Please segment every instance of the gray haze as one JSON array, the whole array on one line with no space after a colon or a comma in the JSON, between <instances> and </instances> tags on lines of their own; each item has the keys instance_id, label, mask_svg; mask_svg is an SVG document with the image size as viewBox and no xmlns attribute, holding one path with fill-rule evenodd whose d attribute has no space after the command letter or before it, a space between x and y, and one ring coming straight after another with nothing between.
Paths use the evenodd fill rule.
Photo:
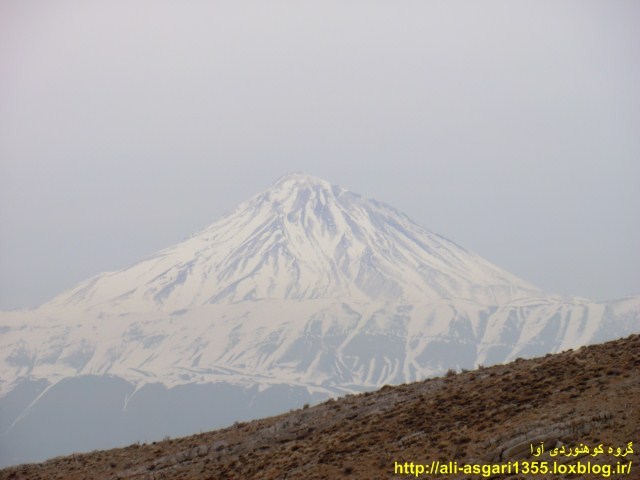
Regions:
<instances>
[{"instance_id":1,"label":"gray haze","mask_svg":"<svg viewBox=\"0 0 640 480\"><path fill-rule=\"evenodd\" d=\"M47 2L0 0L0 309L35 306L97 272L120 269L199 230L289 171L304 171L394 206L422 225L449 238L549 292L603 299L640 293L640 29L640 1L491 2L334 1L298 2L55 1Z\"/></svg>"}]
</instances>

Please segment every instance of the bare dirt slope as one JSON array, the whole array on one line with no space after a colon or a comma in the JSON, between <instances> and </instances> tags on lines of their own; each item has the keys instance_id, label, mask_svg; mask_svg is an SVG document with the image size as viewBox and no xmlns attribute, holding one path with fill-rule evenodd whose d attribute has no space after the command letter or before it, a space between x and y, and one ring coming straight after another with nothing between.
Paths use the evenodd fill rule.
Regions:
<instances>
[{"instance_id":1,"label":"bare dirt slope","mask_svg":"<svg viewBox=\"0 0 640 480\"><path fill-rule=\"evenodd\" d=\"M0 471L0 479L313 479L356 478L365 479L415 478L398 474L395 463L415 462L427 464L432 461L487 464L519 460L554 461L569 464L583 463L632 465L631 474L609 476L633 480L640 476L640 334L624 339L535 359L459 373L451 372L444 377L347 397L274 417L236 425L222 430L165 441L57 458L41 463L8 468ZM550 456L551 449L577 445L627 447L632 441L634 453L616 457L609 455ZM516 475L512 473L484 477L489 478L603 478L595 475ZM450 479L483 478L458 472L437 477ZM544 443L545 451L539 458L532 455L531 446Z\"/></svg>"}]
</instances>

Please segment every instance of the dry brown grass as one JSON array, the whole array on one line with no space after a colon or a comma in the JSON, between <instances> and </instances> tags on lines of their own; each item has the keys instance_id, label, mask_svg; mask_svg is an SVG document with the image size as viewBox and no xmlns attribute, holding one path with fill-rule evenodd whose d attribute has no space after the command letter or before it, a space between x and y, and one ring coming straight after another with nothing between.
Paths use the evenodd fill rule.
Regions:
<instances>
[{"instance_id":1,"label":"dry brown grass","mask_svg":"<svg viewBox=\"0 0 640 480\"><path fill-rule=\"evenodd\" d=\"M370 479L409 478L393 475L394 462L463 461L494 462L528 456L530 442L543 439L549 448L560 442L568 445L589 444L624 445L633 440L636 452L640 450L640 335L634 335L626 339L532 360L519 360L514 363L444 376L417 383L383 388L379 391L350 396L274 417L240 424L222 430L149 444L56 458L43 463L0 469L0 479L273 479L324 479L347 478ZM639 454L624 458L640 467ZM445 478L468 478L461 475Z\"/></svg>"}]
</instances>

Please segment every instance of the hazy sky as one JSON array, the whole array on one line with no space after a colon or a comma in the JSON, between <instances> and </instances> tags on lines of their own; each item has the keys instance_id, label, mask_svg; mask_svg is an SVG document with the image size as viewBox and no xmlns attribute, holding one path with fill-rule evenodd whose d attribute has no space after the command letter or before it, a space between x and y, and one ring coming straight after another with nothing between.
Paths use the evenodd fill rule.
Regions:
<instances>
[{"instance_id":1,"label":"hazy sky","mask_svg":"<svg viewBox=\"0 0 640 480\"><path fill-rule=\"evenodd\" d=\"M289 171L304 171L394 206L423 226L445 236L549 292L604 299L640 292L640 1L506 1L496 2L414 1L70 1L0 0L0 309L34 306L96 273L124 267L178 241L215 220Z\"/></svg>"}]
</instances>

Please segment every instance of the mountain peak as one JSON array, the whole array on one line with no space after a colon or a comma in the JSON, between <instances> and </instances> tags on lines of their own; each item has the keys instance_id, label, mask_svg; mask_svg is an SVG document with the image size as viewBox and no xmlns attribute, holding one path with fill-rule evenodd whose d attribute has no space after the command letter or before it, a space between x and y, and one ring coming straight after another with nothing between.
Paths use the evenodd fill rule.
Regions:
<instances>
[{"instance_id":1,"label":"mountain peak","mask_svg":"<svg viewBox=\"0 0 640 480\"><path fill-rule=\"evenodd\" d=\"M332 184L325 180L302 172L292 172L281 177L273 183L271 187L238 208L250 216L255 215L259 211L282 217L287 217L290 221L297 218L313 221L315 225L332 224L333 218L327 213L332 205L334 212L340 203L344 203L360 197L354 194L348 197L340 198L347 191L342 188ZM305 227L310 228L309 224L305 221Z\"/></svg>"},{"instance_id":2,"label":"mountain peak","mask_svg":"<svg viewBox=\"0 0 640 480\"><path fill-rule=\"evenodd\" d=\"M278 178L274 183L273 187L295 186L300 187L316 186L329 187L332 185L327 181L304 172L290 172Z\"/></svg>"},{"instance_id":3,"label":"mountain peak","mask_svg":"<svg viewBox=\"0 0 640 480\"><path fill-rule=\"evenodd\" d=\"M301 191L316 192L332 192L337 193L343 190L325 180L303 172L292 172L282 176L276 180L267 192L275 197L292 196L297 196Z\"/></svg>"}]
</instances>

